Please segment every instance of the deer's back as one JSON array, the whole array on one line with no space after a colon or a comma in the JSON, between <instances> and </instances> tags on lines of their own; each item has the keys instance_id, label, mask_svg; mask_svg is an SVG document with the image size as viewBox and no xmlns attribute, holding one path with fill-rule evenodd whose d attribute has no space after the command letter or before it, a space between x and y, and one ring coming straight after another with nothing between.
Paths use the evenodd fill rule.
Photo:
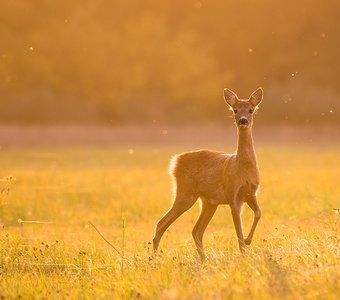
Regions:
<instances>
[{"instance_id":1,"label":"deer's back","mask_svg":"<svg viewBox=\"0 0 340 300\"><path fill-rule=\"evenodd\" d=\"M232 155L221 152L206 150L197 150L199 151L186 152L176 156L172 160L170 166L170 173L174 178L177 185L177 189L185 190L203 198L207 198L211 202L216 203L227 203L225 198L224 177L225 169L228 162Z\"/></svg>"}]
</instances>

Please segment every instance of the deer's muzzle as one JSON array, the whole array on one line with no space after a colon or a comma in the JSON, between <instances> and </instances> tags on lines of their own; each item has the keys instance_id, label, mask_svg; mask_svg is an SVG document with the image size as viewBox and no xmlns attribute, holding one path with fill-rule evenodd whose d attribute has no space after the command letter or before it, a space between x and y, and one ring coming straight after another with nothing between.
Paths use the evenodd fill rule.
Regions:
<instances>
[{"instance_id":1,"label":"deer's muzzle","mask_svg":"<svg viewBox=\"0 0 340 300\"><path fill-rule=\"evenodd\" d=\"M238 125L243 127L243 126L245 127L249 125L249 122L247 118L243 117L241 117L238 121Z\"/></svg>"}]
</instances>

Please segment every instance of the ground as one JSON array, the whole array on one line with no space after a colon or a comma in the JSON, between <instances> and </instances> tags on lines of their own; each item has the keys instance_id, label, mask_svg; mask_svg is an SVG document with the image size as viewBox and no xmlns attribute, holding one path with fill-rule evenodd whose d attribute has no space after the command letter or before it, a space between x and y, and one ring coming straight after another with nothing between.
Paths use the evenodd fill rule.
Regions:
<instances>
[{"instance_id":1,"label":"ground","mask_svg":"<svg viewBox=\"0 0 340 300\"><path fill-rule=\"evenodd\" d=\"M228 205L220 206L204 237L207 259L203 264L199 261L190 233L199 214L199 203L174 223L165 234L161 242L159 255L152 256L151 242L156 222L171 205L172 197L171 181L167 173L167 166L172 154L191 149L186 146L143 146L131 148L115 146L89 147L27 148L2 149L0 157L1 177L12 176L0 182L2 189L0 215L3 226L0 232L0 296L6 298L57 298L102 299L119 298L132 299L281 299L337 299L340 292L340 211L340 166L339 145L324 146L294 145L290 146L263 144L257 147L261 178L259 200L263 215L251 244L244 255L239 252ZM249 230L252 219L252 212L246 207L243 213L245 232ZM99 230L112 246L105 242L90 222Z\"/></svg>"}]
</instances>

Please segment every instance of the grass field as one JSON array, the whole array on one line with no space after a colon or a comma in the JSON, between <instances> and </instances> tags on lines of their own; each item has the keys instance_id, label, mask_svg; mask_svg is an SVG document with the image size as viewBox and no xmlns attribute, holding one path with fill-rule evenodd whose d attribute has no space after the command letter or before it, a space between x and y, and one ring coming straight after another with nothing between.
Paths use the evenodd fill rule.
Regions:
<instances>
[{"instance_id":1,"label":"grass field","mask_svg":"<svg viewBox=\"0 0 340 300\"><path fill-rule=\"evenodd\" d=\"M202 265L199 260L191 238L191 232L199 212L198 204L173 224L165 234L161 242L159 256L151 258L151 241L155 224L172 203L171 182L167 172L168 161L175 152L188 150L180 147L155 148L145 147L132 149L112 148L97 148L26 150L2 150L0 157L0 177L12 176L16 179L11 182L1 181L2 192L0 216L4 225L0 231L0 298L54 299L58 298L99 299L123 298L128 299L332 299L338 299L340 292L340 213L337 209L340 205L340 146L330 147L257 147L261 176L261 187L259 199L263 214L252 244L245 255L240 255L228 206L221 206L206 231L205 240L207 259ZM246 207L243 216L246 233L252 221L252 213ZM107 244L89 223L93 223L117 250ZM21 221L37 221L50 223L26 223ZM8 184L10 188L8 195L6 191Z\"/></svg>"}]
</instances>

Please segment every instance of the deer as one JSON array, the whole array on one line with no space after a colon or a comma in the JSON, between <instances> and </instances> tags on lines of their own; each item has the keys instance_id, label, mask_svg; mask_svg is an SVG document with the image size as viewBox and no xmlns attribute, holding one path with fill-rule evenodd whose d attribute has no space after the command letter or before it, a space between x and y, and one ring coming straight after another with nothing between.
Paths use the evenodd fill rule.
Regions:
<instances>
[{"instance_id":1,"label":"deer","mask_svg":"<svg viewBox=\"0 0 340 300\"><path fill-rule=\"evenodd\" d=\"M246 246L251 244L256 227L261 216L261 211L257 199L257 194L260 186L258 164L252 135L253 117L263 98L263 91L261 87L255 90L248 99L239 99L237 95L226 87L223 92L225 102L233 112L234 122L237 128L238 139L236 152L232 154L209 150L201 150L186 152L175 156L170 160L169 173L173 179L174 193L174 200L172 206L157 223L153 240L153 249L156 254L161 239L164 233L175 220L194 205L200 197L201 203L201 209L199 217L192 231L193 239L200 258L204 261L203 235L216 210L219 205L229 205L241 253L245 252ZM248 236L244 239L241 213L245 202L255 214Z\"/></svg>"}]
</instances>

